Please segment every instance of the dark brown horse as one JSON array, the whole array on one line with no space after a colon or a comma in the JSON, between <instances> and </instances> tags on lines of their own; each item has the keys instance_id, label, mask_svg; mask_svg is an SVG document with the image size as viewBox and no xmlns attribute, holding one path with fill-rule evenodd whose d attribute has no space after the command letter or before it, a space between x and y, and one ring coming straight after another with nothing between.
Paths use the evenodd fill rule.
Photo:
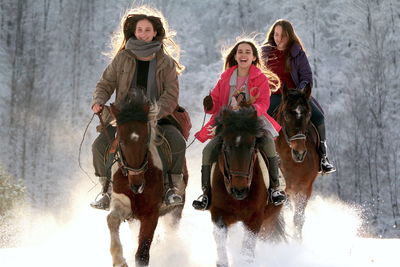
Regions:
<instances>
[{"instance_id":1,"label":"dark brown horse","mask_svg":"<svg viewBox=\"0 0 400 267\"><path fill-rule=\"evenodd\" d=\"M277 120L282 127L279 137L276 140L276 148L281 160L280 166L282 173L286 180L287 188L286 190L289 196L289 200L294 203L294 222L296 230L295 237L301 240L302 236L302 230L305 219L305 209L312 192L312 187L319 171L319 156L317 152L318 137L314 128L310 122L311 112L310 99L311 91L311 87L307 87L303 90L290 89L284 88L282 95L282 101L279 107L277 115Z\"/></svg>"},{"instance_id":2,"label":"dark brown horse","mask_svg":"<svg viewBox=\"0 0 400 267\"><path fill-rule=\"evenodd\" d=\"M122 105L120 110L111 104L111 110L117 121L118 150L120 161L120 167L113 176L113 188L111 206L111 210L107 218L111 239L110 251L113 259L113 266L128 266L123 256L122 247L119 236L119 226L124 220L137 219L141 222L138 241L138 248L135 257L137 266L147 266L150 258L149 252L155 230L160 216L168 212L172 212L175 223L179 222L183 206L176 206L160 210L163 202L164 186L162 164L154 140L156 136L156 116L158 112L146 99L142 94L137 94L135 98ZM183 174L186 185L189 178L185 163Z\"/></svg>"},{"instance_id":3,"label":"dark brown horse","mask_svg":"<svg viewBox=\"0 0 400 267\"><path fill-rule=\"evenodd\" d=\"M216 134L222 138L222 146L212 176L212 199L210 209L212 220L215 225L214 235L217 244L218 254L217 266L228 266L228 261L226 249L226 243L228 227L237 222L242 222L247 230L242 246L243 252L253 256L256 243L256 237L262 233L264 238L276 230L284 238L283 229L280 219L281 206L276 207L271 203L267 203L268 195L266 187L269 177L264 180L261 166L266 166L259 162L262 158L256 146L257 140L263 133L256 111L252 108L243 108L237 111L233 111L229 109L223 109L216 119Z\"/></svg>"}]
</instances>

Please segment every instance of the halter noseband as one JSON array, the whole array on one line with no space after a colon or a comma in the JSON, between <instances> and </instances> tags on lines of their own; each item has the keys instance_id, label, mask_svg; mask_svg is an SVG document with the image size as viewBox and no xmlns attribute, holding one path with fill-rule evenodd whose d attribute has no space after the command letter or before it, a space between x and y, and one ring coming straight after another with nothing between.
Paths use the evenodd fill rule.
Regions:
<instances>
[{"instance_id":1,"label":"halter noseband","mask_svg":"<svg viewBox=\"0 0 400 267\"><path fill-rule=\"evenodd\" d=\"M131 167L127 164L122 151L120 142L118 142L118 146L117 151L119 159L120 159L119 164L120 162L120 167L124 176L127 176L128 174L133 175L139 175L146 172L148 168L148 153L147 151L145 157L144 161L139 168L133 168Z\"/></svg>"},{"instance_id":2,"label":"halter noseband","mask_svg":"<svg viewBox=\"0 0 400 267\"><path fill-rule=\"evenodd\" d=\"M286 128L284 123L282 126L282 131L284 135L286 141L289 147L291 148L291 144L290 143L291 141L300 140L306 140L306 135L302 133L298 133L290 137L288 135L286 131Z\"/></svg>"}]
</instances>

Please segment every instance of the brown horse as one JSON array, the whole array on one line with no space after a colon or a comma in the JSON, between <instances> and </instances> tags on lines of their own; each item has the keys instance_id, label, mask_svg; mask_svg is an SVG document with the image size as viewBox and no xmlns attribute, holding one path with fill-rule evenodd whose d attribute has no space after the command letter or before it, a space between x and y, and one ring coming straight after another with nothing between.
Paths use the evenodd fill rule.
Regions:
<instances>
[{"instance_id":1,"label":"brown horse","mask_svg":"<svg viewBox=\"0 0 400 267\"><path fill-rule=\"evenodd\" d=\"M113 188L111 206L111 210L107 218L111 239L110 251L113 259L113 266L128 266L123 256L122 247L119 236L119 226L124 220L135 219L140 220L140 228L138 242L138 248L135 257L136 265L147 266L150 258L149 252L155 230L160 216L171 211L176 224L178 223L182 213L183 205L170 207L161 209L163 201L164 187L163 170L161 161L154 141L156 137L156 116L158 112L146 99L142 94L137 94L135 98L122 105L120 110L111 104L111 110L117 121L118 152L120 160L120 167L113 176ZM185 163L183 174L186 185L189 178Z\"/></svg>"},{"instance_id":2,"label":"brown horse","mask_svg":"<svg viewBox=\"0 0 400 267\"><path fill-rule=\"evenodd\" d=\"M216 120L216 138L221 138L222 144L214 169L212 179L212 199L210 209L212 220L215 226L214 235L217 245L218 255L217 266L228 266L228 261L226 249L226 243L228 227L237 222L242 222L247 229L242 247L243 252L253 258L257 235L262 233L264 238L273 233L277 233L284 239L283 225L280 216L281 206L276 207L271 202L267 204L268 195L266 184L269 178L264 181L260 160L263 160L257 149L257 138L263 135L261 123L254 108L241 108L238 112L226 108L222 110Z\"/></svg>"},{"instance_id":3,"label":"brown horse","mask_svg":"<svg viewBox=\"0 0 400 267\"><path fill-rule=\"evenodd\" d=\"M278 109L277 116L277 120L282 127L279 137L276 140L276 148L281 160L280 166L282 173L286 180L287 190L290 200L294 206L294 224L296 229L295 238L302 239L302 230L305 219L305 209L312 192L312 187L319 171L319 156L317 152L318 137L316 131L310 122L311 114L310 98L311 92L311 88L307 86L304 90L288 89L285 87L282 94L282 101Z\"/></svg>"}]
</instances>

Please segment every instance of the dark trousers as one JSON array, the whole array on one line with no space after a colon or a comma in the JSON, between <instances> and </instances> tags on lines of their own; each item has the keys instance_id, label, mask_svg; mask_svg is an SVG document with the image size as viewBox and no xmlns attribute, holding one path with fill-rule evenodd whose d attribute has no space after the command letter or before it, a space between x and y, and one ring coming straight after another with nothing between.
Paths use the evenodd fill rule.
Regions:
<instances>
[{"instance_id":1,"label":"dark trousers","mask_svg":"<svg viewBox=\"0 0 400 267\"><path fill-rule=\"evenodd\" d=\"M168 142L171 148L172 154L172 164L168 171L172 174L181 174L185 158L186 144L185 139L176 127L172 125L161 125L160 130ZM92 145L93 163L95 170L95 176L102 177L100 183L104 184L105 179L103 177L111 178L111 174L110 165L112 162L113 155L107 156L105 154L110 143L105 132L103 130L98 137L97 137ZM110 137L114 139L116 128L109 125L106 129Z\"/></svg>"},{"instance_id":2,"label":"dark trousers","mask_svg":"<svg viewBox=\"0 0 400 267\"><path fill-rule=\"evenodd\" d=\"M174 126L170 124L164 125L159 125L161 134L163 134L166 139L171 147L172 157L172 163L169 169L169 174L182 174L182 171L185 159L186 146L186 142L183 136L178 129Z\"/></svg>"},{"instance_id":3,"label":"dark trousers","mask_svg":"<svg viewBox=\"0 0 400 267\"><path fill-rule=\"evenodd\" d=\"M105 155L106 152L109 146L111 145L109 140L105 131L101 131L99 135L95 140L92 145L93 164L95 171L95 176L100 177L100 182L103 186L107 178L111 179L111 166L113 155ZM108 136L113 140L115 136L116 128L110 125L106 129Z\"/></svg>"}]
</instances>

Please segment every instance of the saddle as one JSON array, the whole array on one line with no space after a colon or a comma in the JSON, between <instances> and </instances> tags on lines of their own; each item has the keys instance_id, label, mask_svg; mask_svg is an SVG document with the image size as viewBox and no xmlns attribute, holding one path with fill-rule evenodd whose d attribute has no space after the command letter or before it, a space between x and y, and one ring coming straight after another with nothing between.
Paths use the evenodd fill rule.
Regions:
<instances>
[{"instance_id":1,"label":"saddle","mask_svg":"<svg viewBox=\"0 0 400 267\"><path fill-rule=\"evenodd\" d=\"M174 125L181 133L187 142L190 132L192 126L190 117L187 111L182 107L178 105L177 107L172 114L166 117L159 120L158 123L159 125L170 124Z\"/></svg>"}]
</instances>

